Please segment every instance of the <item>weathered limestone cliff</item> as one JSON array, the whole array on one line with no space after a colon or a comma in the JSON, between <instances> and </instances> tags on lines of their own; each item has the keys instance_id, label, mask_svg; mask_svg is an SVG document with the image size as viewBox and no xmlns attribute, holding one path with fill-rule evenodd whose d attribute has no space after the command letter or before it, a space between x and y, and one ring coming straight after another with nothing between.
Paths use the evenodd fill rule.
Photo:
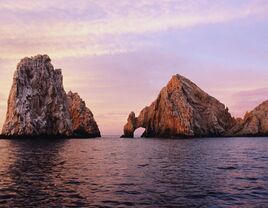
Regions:
<instances>
[{"instance_id":1,"label":"weathered limestone cliff","mask_svg":"<svg viewBox=\"0 0 268 208\"><path fill-rule=\"evenodd\" d=\"M145 137L177 137L184 136L182 137L205 136L222 136L229 129L235 125L235 119L230 114L225 106L216 99L206 93L191 81L180 75L174 75L167 85L167 86L163 88L157 98L149 107L145 107L140 113L138 117L135 117L134 111L130 113L127 124L124 127L124 135L121 137L133 137L134 132L137 128L142 127L146 129L142 136Z\"/></svg>"},{"instance_id":2,"label":"weathered limestone cliff","mask_svg":"<svg viewBox=\"0 0 268 208\"><path fill-rule=\"evenodd\" d=\"M71 116L72 128L74 136L85 137L101 137L100 132L97 124L94 118L92 113L89 108L87 108L85 103L80 97L77 93L73 93L70 91L67 95L68 99L68 103L70 115Z\"/></svg>"},{"instance_id":3,"label":"weathered limestone cliff","mask_svg":"<svg viewBox=\"0 0 268 208\"><path fill-rule=\"evenodd\" d=\"M74 132L72 121L75 120L75 126L78 122L85 122L81 120L77 121L73 118L77 116L72 114L77 106L77 111L81 111L80 106L75 104L71 106L71 113L69 112L68 99L63 87L63 77L60 69L56 69L52 66L50 58L46 55L39 55L29 58L25 58L20 61L14 75L13 82L8 101L8 107L5 122L1 133L6 136L38 136L42 135L47 136L72 136ZM90 131L88 124L84 129L87 135Z\"/></svg>"},{"instance_id":4,"label":"weathered limestone cliff","mask_svg":"<svg viewBox=\"0 0 268 208\"><path fill-rule=\"evenodd\" d=\"M267 136L268 134L268 101L265 101L250 112L246 113L243 119L237 119L236 125L231 129L230 129L226 135L233 136L233 135L238 136Z\"/></svg>"}]
</instances>

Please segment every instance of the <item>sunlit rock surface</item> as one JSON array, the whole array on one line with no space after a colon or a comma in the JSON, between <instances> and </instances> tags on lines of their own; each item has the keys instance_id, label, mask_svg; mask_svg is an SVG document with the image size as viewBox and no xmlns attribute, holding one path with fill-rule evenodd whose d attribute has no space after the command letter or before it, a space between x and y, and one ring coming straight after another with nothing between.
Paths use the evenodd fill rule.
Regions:
<instances>
[{"instance_id":1,"label":"sunlit rock surface","mask_svg":"<svg viewBox=\"0 0 268 208\"><path fill-rule=\"evenodd\" d=\"M237 119L237 122L234 128L231 129L228 133L229 136L235 135L238 136L267 136L268 134L268 101L265 101L250 112L246 113L243 119Z\"/></svg>"},{"instance_id":2,"label":"sunlit rock surface","mask_svg":"<svg viewBox=\"0 0 268 208\"><path fill-rule=\"evenodd\" d=\"M69 111L68 100L67 96L63 87L63 77L60 69L54 69L51 63L49 56L45 55L39 55L29 58L25 58L20 61L14 75L13 82L8 101L8 106L5 123L3 124L2 134L8 136L38 136L42 135L47 136L73 136L73 127L72 120L73 120ZM72 113L75 106L71 106ZM83 122L85 121L79 120L79 121Z\"/></svg>"},{"instance_id":3,"label":"sunlit rock surface","mask_svg":"<svg viewBox=\"0 0 268 208\"><path fill-rule=\"evenodd\" d=\"M149 107L145 107L136 118L132 111L129 116L127 123L124 127L124 135L121 137L133 137L134 132L137 128L142 127L146 129L142 136L145 137L183 137L206 136L220 136L224 135L226 131L235 125L235 119L230 114L225 106L216 99L206 93L191 81L180 75L174 75L165 88L163 88L157 98Z\"/></svg>"},{"instance_id":4,"label":"sunlit rock surface","mask_svg":"<svg viewBox=\"0 0 268 208\"><path fill-rule=\"evenodd\" d=\"M77 93L74 93L70 91L67 95L68 99L68 103L71 120L72 123L73 133L74 136L83 137L101 137L100 132L97 124L92 113L89 108L87 108L85 103L80 97Z\"/></svg>"}]
</instances>

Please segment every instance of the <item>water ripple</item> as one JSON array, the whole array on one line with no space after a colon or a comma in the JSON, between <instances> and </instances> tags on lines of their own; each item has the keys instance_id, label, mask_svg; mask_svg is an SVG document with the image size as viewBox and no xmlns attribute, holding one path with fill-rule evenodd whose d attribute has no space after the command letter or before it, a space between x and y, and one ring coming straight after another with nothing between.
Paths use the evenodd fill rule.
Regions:
<instances>
[{"instance_id":1,"label":"water ripple","mask_svg":"<svg viewBox=\"0 0 268 208\"><path fill-rule=\"evenodd\" d=\"M0 207L154 207L265 207L268 203L268 138L229 138L207 139L174 140L164 139L143 139L131 140L116 138L102 138L104 139L80 140L22 140L0 140L0 152L1 156L0 169Z\"/></svg>"}]
</instances>

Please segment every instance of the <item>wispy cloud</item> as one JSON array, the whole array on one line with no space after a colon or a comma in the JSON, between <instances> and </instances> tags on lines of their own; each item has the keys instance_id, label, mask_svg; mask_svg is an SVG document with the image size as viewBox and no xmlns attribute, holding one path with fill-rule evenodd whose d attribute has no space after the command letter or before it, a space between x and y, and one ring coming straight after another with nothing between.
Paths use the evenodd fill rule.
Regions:
<instances>
[{"instance_id":1,"label":"wispy cloud","mask_svg":"<svg viewBox=\"0 0 268 208\"><path fill-rule=\"evenodd\" d=\"M268 6L267 1L244 1L239 4L228 5L226 1L176 1L172 0L158 1L152 1L144 0L136 2L130 1L112 1L108 0L100 1L90 1L80 0L79 2L58 0L54 1L27 1L18 0L14 1L2 1L0 7L1 14L0 23L1 23L0 40L1 47L0 52L0 56L8 58L17 58L23 55L34 54L37 52L46 52L50 54L54 57L79 56L116 53L123 53L130 50L134 50L150 43L148 39L145 41L134 37L148 33L152 33L167 31L171 29L181 29L198 25L223 23L246 17L263 16L267 10Z\"/></svg>"}]
</instances>

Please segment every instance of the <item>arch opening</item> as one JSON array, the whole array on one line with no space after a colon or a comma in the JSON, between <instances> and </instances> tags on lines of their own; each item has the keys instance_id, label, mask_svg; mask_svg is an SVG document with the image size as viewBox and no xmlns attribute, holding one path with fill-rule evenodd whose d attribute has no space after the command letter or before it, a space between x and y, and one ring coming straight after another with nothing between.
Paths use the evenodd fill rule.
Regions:
<instances>
[{"instance_id":1,"label":"arch opening","mask_svg":"<svg viewBox=\"0 0 268 208\"><path fill-rule=\"evenodd\" d=\"M141 138L142 134L144 133L146 129L142 127L137 128L134 132L134 138Z\"/></svg>"}]
</instances>

